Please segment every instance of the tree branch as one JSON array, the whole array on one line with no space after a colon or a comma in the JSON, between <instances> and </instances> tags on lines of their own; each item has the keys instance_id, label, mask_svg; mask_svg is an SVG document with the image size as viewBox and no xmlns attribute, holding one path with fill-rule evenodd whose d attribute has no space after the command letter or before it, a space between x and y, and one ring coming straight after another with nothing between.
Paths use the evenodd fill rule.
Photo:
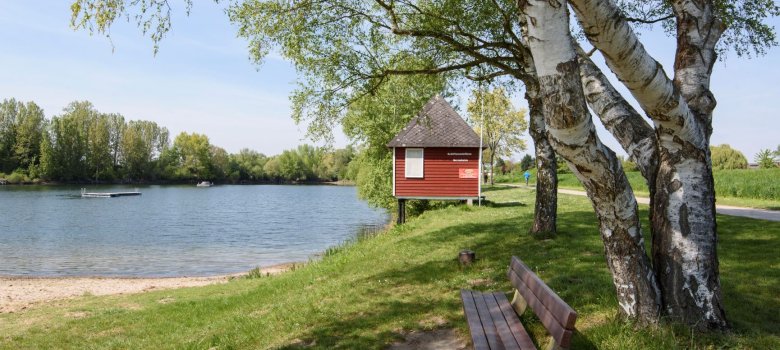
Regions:
<instances>
[{"instance_id":1,"label":"tree branch","mask_svg":"<svg viewBox=\"0 0 780 350\"><path fill-rule=\"evenodd\" d=\"M652 24L675 18L674 14L670 14L668 15L663 17L652 19L648 19L629 17L624 17L625 21L646 24Z\"/></svg>"}]
</instances>

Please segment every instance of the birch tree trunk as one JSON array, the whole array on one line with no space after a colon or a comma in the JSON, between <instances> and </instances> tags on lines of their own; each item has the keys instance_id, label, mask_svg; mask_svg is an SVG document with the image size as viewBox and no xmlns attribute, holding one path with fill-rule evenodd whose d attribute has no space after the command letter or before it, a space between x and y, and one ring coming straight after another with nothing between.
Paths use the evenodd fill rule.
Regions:
<instances>
[{"instance_id":1,"label":"birch tree trunk","mask_svg":"<svg viewBox=\"0 0 780 350\"><path fill-rule=\"evenodd\" d=\"M534 234L541 233L557 233L557 165L555 153L547 137L542 106L542 102L539 92L538 84L526 83L526 96L529 106L529 133L533 140L535 149L535 159L537 170L534 222L530 232Z\"/></svg>"},{"instance_id":2,"label":"birch tree trunk","mask_svg":"<svg viewBox=\"0 0 780 350\"><path fill-rule=\"evenodd\" d=\"M588 104L599 118L604 126L616 139L632 161L634 161L647 182L651 195L654 193L656 174L658 170L659 156L654 129L642 117L620 94L596 65L585 53L581 48L577 47L578 60L580 64L580 75L585 96Z\"/></svg>"},{"instance_id":3,"label":"birch tree trunk","mask_svg":"<svg viewBox=\"0 0 780 350\"><path fill-rule=\"evenodd\" d=\"M495 162L494 160L495 156L495 152L494 149L491 149L490 156L490 184L493 185L495 184L494 177L495 176L494 169Z\"/></svg>"},{"instance_id":4,"label":"birch tree trunk","mask_svg":"<svg viewBox=\"0 0 780 350\"><path fill-rule=\"evenodd\" d=\"M606 260L612 275L622 313L642 323L654 323L658 321L660 300L655 277L648 257L645 253L638 214L637 204L620 162L614 153L602 144L597 135L586 105L579 74L579 67L569 31L568 12L566 2L553 0L521 0L520 4L528 24L527 39L534 60L540 88L544 116L550 142L556 153L564 158L572 170L585 187L592 202L599 221L601 235L605 245Z\"/></svg>"},{"instance_id":5,"label":"birch tree trunk","mask_svg":"<svg viewBox=\"0 0 780 350\"><path fill-rule=\"evenodd\" d=\"M557 232L557 193L558 187L556 155L549 141L545 125L542 99L540 95L539 83L536 77L535 65L526 40L528 27L524 16L519 16L519 21L521 25L522 34L518 39L522 44L518 47L523 51L519 61L528 75L523 80L526 90L525 97L529 106L529 134L534 142L535 152L535 159L537 171L534 222L530 230L532 234Z\"/></svg>"},{"instance_id":6,"label":"birch tree trunk","mask_svg":"<svg viewBox=\"0 0 780 350\"><path fill-rule=\"evenodd\" d=\"M654 122L659 150L659 169L656 179L656 192L653 196L653 264L661 288L664 311L669 317L701 328L724 329L728 327L723 309L718 267L713 177L708 146L711 132L711 114L716 102L709 89L709 79L715 58L714 48L725 27L714 17L711 0L676 0L672 3L677 20L678 34L674 81L668 78L660 64L647 53L612 0L569 0L589 41L603 53L608 65L629 90Z\"/></svg>"}]
</instances>

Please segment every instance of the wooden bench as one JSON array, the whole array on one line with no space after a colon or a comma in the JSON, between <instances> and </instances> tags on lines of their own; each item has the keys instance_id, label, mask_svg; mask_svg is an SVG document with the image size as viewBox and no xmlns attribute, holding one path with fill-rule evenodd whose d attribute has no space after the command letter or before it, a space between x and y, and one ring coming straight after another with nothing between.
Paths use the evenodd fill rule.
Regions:
<instances>
[{"instance_id":1,"label":"wooden bench","mask_svg":"<svg viewBox=\"0 0 780 350\"><path fill-rule=\"evenodd\" d=\"M537 316L552 338L547 349L569 349L577 314L518 258L513 256L511 260L508 277L515 290L513 299L510 303L503 292L481 292L466 290L461 290L464 310L475 349L536 349L530 337L518 318L529 306Z\"/></svg>"}]
</instances>

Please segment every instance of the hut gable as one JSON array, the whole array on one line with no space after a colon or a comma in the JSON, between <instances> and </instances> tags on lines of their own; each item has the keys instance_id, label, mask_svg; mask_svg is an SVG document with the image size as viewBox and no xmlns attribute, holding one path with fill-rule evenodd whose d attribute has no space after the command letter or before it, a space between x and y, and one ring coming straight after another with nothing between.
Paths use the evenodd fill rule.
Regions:
<instances>
[{"instance_id":1,"label":"hut gable","mask_svg":"<svg viewBox=\"0 0 780 350\"><path fill-rule=\"evenodd\" d=\"M391 148L396 147L480 147L480 138L474 131L458 114L445 99L437 95L427 102L418 115L411 120L392 141L386 145Z\"/></svg>"}]
</instances>

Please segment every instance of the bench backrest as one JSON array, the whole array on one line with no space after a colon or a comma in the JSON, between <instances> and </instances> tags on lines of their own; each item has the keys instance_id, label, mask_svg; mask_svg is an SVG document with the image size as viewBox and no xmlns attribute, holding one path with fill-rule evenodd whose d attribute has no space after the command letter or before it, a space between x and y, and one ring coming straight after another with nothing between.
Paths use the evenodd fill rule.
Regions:
<instances>
[{"instance_id":1,"label":"bench backrest","mask_svg":"<svg viewBox=\"0 0 780 350\"><path fill-rule=\"evenodd\" d=\"M548 331L557 345L562 348L569 348L577 315L575 311L555 293L517 257L513 256L511 260L508 276L513 286L516 290L516 298L512 302L518 314L522 314L526 305L530 307ZM518 294L523 299L517 300Z\"/></svg>"}]
</instances>

